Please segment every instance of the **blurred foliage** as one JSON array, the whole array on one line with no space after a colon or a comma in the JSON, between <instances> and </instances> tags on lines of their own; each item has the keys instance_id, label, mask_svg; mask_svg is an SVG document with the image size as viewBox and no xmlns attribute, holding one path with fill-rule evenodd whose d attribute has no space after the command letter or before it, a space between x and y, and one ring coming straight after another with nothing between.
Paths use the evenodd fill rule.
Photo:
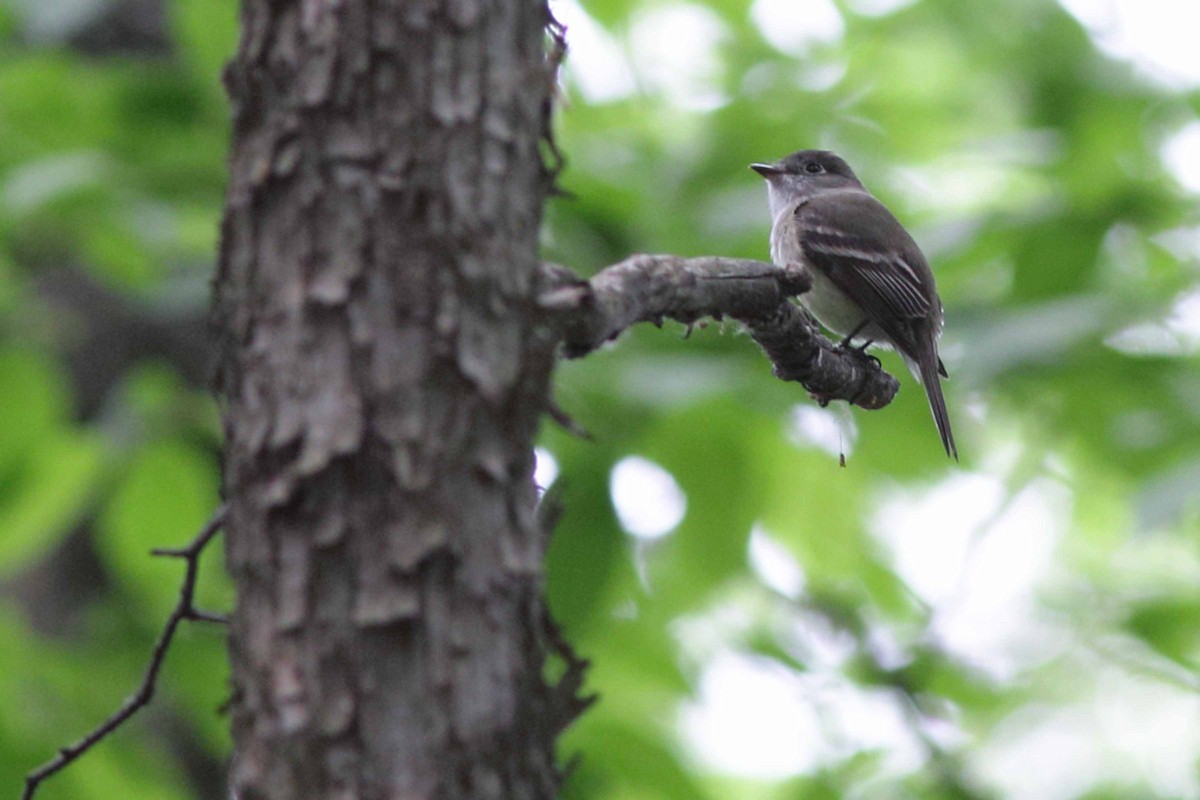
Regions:
<instances>
[{"instance_id":1,"label":"blurred foliage","mask_svg":"<svg viewBox=\"0 0 1200 800\"><path fill-rule=\"evenodd\" d=\"M588 272L638 251L767 257L764 189L745 165L810 145L836 148L907 224L933 261L947 312L947 389L964 463L946 463L920 393L890 354L881 358L904 382L896 403L877 413L816 408L797 386L777 383L750 341L730 327L632 331L615 347L560 368L557 401L595 435L588 443L548 427L542 451L557 462L566 511L548 558L550 600L571 641L593 664L588 684L602 699L563 739L563 762L580 753L564 796L573 800L792 798L1176 797L1200 795L1200 305L1200 214L1162 159L1163 145L1198 115L1200 90L1157 82L1100 52L1079 22L1050 0L876 2L587 0L557 5L571 43L559 129L569 198L548 207L545 255ZM218 73L237 36L234 4L219 0L15 0L0 7L0 687L0 786L14 792L24 773L114 709L139 680L149 648L175 597L180 565L147 557L149 548L184 543L216 502L220 426L203 384L173 350L126 342L122 357L87 347L111 332L177 329L205 309L224 183L228 112ZM215 797L228 736L217 710L226 691L223 632L189 624L168 660L154 709L44 788L44 798ZM687 502L681 524L655 539L624 534L617 513L670 499L612 496L612 467L632 455L665 468ZM218 609L232 601L214 549L202 574L201 602ZM122 303L70 302L62 274Z\"/></svg>"}]
</instances>

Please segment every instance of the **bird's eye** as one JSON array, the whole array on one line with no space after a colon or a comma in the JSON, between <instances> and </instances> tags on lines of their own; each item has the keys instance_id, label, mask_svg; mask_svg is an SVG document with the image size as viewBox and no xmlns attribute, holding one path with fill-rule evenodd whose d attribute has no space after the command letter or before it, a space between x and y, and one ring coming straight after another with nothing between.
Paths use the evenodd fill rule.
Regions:
<instances>
[{"instance_id":1,"label":"bird's eye","mask_svg":"<svg viewBox=\"0 0 1200 800\"><path fill-rule=\"evenodd\" d=\"M819 164L814 162L810 162L805 165L805 169L807 173L814 174L819 173L823 171L823 167Z\"/></svg>"}]
</instances>

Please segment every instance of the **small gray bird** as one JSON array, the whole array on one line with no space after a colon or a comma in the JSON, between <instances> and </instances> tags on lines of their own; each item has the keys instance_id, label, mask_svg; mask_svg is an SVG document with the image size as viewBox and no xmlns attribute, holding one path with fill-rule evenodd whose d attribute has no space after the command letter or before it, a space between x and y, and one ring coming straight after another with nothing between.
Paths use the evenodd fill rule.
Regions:
<instances>
[{"instance_id":1,"label":"small gray bird","mask_svg":"<svg viewBox=\"0 0 1200 800\"><path fill-rule=\"evenodd\" d=\"M926 390L931 411L947 455L959 459L938 375L949 377L938 355L937 342L943 323L943 311L930 266L916 243L889 210L868 192L844 160L830 151L800 150L773 164L755 163L750 166L767 180L769 204L773 220L770 238L771 256L775 264L803 263L813 276L813 289L799 297L803 304L824 326L844 338L844 347L857 337L870 344L895 347Z\"/></svg>"}]
</instances>

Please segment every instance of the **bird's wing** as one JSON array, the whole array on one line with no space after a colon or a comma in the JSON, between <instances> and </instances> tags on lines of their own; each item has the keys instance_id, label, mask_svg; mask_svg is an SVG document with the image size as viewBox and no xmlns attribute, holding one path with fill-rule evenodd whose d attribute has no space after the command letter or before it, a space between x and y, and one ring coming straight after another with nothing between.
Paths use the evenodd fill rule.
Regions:
<instances>
[{"instance_id":1,"label":"bird's wing","mask_svg":"<svg viewBox=\"0 0 1200 800\"><path fill-rule=\"evenodd\" d=\"M805 257L845 293L855 300L877 325L892 335L890 321L923 319L930 316L933 302L929 267L918 247L901 225L879 201L863 190L820 194L796 208L797 234Z\"/></svg>"}]
</instances>

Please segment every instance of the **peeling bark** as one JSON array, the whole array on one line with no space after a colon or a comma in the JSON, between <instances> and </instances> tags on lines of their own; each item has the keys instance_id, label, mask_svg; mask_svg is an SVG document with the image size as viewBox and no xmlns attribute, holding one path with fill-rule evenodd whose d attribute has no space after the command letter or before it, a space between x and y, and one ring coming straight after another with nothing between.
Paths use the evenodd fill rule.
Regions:
<instances>
[{"instance_id":1,"label":"peeling bark","mask_svg":"<svg viewBox=\"0 0 1200 800\"><path fill-rule=\"evenodd\" d=\"M544 3L509 0L244 0L240 48L226 75L234 111L231 168L214 315L223 340L222 375L226 433L227 559L239 593L229 639L234 681L232 790L244 800L275 798L552 798L557 786L552 739L577 706L543 683L542 666L553 641L540 590L544 535L536 521L531 447L553 360L553 341L533 327L538 227L551 179L538 154L554 77L544 46L549 13Z\"/></svg>"}]
</instances>

